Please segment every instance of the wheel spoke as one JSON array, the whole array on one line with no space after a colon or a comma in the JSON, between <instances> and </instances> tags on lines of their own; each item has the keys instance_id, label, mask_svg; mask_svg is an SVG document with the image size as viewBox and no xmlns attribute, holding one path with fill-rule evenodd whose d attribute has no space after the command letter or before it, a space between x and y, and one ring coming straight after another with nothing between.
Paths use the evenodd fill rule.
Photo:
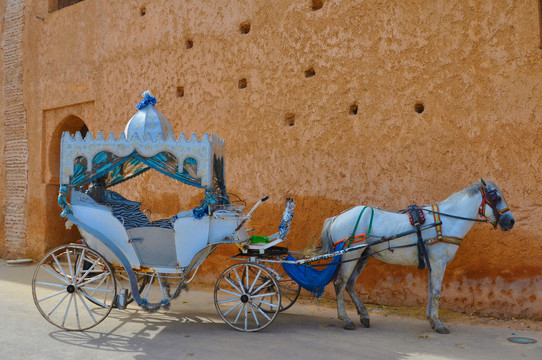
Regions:
<instances>
[{"instance_id":1,"label":"wheel spoke","mask_svg":"<svg viewBox=\"0 0 542 360\"><path fill-rule=\"evenodd\" d=\"M267 317L269 316L259 307L255 305L257 304L252 305L265 317L270 321L271 321L271 318Z\"/></svg>"},{"instance_id":2,"label":"wheel spoke","mask_svg":"<svg viewBox=\"0 0 542 360\"><path fill-rule=\"evenodd\" d=\"M249 304L251 308L251 312L255 321L257 326L259 327L260 325L255 312L254 309L255 306L250 302Z\"/></svg>"},{"instance_id":3,"label":"wheel spoke","mask_svg":"<svg viewBox=\"0 0 542 360\"><path fill-rule=\"evenodd\" d=\"M49 286L53 287L66 289L66 285L55 284L42 282L34 282L39 285Z\"/></svg>"},{"instance_id":4,"label":"wheel spoke","mask_svg":"<svg viewBox=\"0 0 542 360\"><path fill-rule=\"evenodd\" d=\"M251 293L254 286L257 282L262 271L260 268L249 290L248 289L248 293Z\"/></svg>"},{"instance_id":5,"label":"wheel spoke","mask_svg":"<svg viewBox=\"0 0 542 360\"><path fill-rule=\"evenodd\" d=\"M244 288L241 278L238 273L237 270L238 269L233 269L233 271L235 274L238 280L238 282L243 289L242 293L243 292L244 294Z\"/></svg>"},{"instance_id":6,"label":"wheel spoke","mask_svg":"<svg viewBox=\"0 0 542 360\"><path fill-rule=\"evenodd\" d=\"M83 260L85 256L85 249L82 249L82 251L80 255L79 256L77 267L75 275L76 278L78 278L81 270L81 265L83 264Z\"/></svg>"},{"instance_id":7,"label":"wheel spoke","mask_svg":"<svg viewBox=\"0 0 542 360\"><path fill-rule=\"evenodd\" d=\"M76 316L77 324L78 328L81 328L79 314L77 303L77 296L74 295L76 294L72 294L74 302L74 307Z\"/></svg>"},{"instance_id":8,"label":"wheel spoke","mask_svg":"<svg viewBox=\"0 0 542 360\"><path fill-rule=\"evenodd\" d=\"M236 305L231 308L223 314L225 316L235 309L236 308L241 304L243 304L240 300Z\"/></svg>"},{"instance_id":9,"label":"wheel spoke","mask_svg":"<svg viewBox=\"0 0 542 360\"><path fill-rule=\"evenodd\" d=\"M239 293L243 294L244 292L235 285L237 284L234 284L233 280L232 280L228 277L224 277L224 281L225 280L234 288L238 291L239 291ZM243 286L241 285L240 285L241 287ZM239 285L238 283L237 285Z\"/></svg>"},{"instance_id":10,"label":"wheel spoke","mask_svg":"<svg viewBox=\"0 0 542 360\"><path fill-rule=\"evenodd\" d=\"M111 293L115 291L111 289L94 288L92 288L84 287L84 290L90 290L94 292L98 291L99 292L104 292ZM91 295L93 295L92 293Z\"/></svg>"},{"instance_id":11,"label":"wheel spoke","mask_svg":"<svg viewBox=\"0 0 542 360\"><path fill-rule=\"evenodd\" d=\"M277 292L273 292L273 293L260 294L256 295L252 295L251 298L257 298L269 296L272 297L272 296L277 294Z\"/></svg>"},{"instance_id":12,"label":"wheel spoke","mask_svg":"<svg viewBox=\"0 0 542 360\"><path fill-rule=\"evenodd\" d=\"M217 302L217 304L221 304L230 302L239 301L239 298L233 298L231 299L227 299L220 301Z\"/></svg>"},{"instance_id":13,"label":"wheel spoke","mask_svg":"<svg viewBox=\"0 0 542 360\"><path fill-rule=\"evenodd\" d=\"M93 262L91 267L85 271L85 273L80 277L82 278L78 279L78 283L82 283L80 282L83 281L89 273L93 270L96 265L100 260L99 258L96 258L94 262ZM90 260L89 262L91 262Z\"/></svg>"},{"instance_id":14,"label":"wheel spoke","mask_svg":"<svg viewBox=\"0 0 542 360\"><path fill-rule=\"evenodd\" d=\"M69 280L65 278L60 277L59 275L46 267L42 264L40 267L42 268L55 277L60 281L67 285L68 283L69 285Z\"/></svg>"},{"instance_id":15,"label":"wheel spoke","mask_svg":"<svg viewBox=\"0 0 542 360\"><path fill-rule=\"evenodd\" d=\"M105 272L101 274L93 277L82 283L77 284L79 288L80 287L83 287L90 283L94 282L101 279L105 278L111 274L109 272ZM102 280L98 286L102 284L101 283L105 280Z\"/></svg>"},{"instance_id":16,"label":"wheel spoke","mask_svg":"<svg viewBox=\"0 0 542 360\"><path fill-rule=\"evenodd\" d=\"M257 294L259 291L273 281L270 280L272 279L268 279L265 283L261 285L258 289L253 292L253 293Z\"/></svg>"},{"instance_id":17,"label":"wheel spoke","mask_svg":"<svg viewBox=\"0 0 542 360\"><path fill-rule=\"evenodd\" d=\"M244 315L244 322L245 332L248 328L247 329L248 315L248 306L246 303L244 307L245 308ZM248 282L247 285L248 287Z\"/></svg>"},{"instance_id":18,"label":"wheel spoke","mask_svg":"<svg viewBox=\"0 0 542 360\"><path fill-rule=\"evenodd\" d=\"M106 305L93 297L89 295L84 292L81 292L82 295L92 302L93 302L105 308L109 308L110 307Z\"/></svg>"},{"instance_id":19,"label":"wheel spoke","mask_svg":"<svg viewBox=\"0 0 542 360\"><path fill-rule=\"evenodd\" d=\"M249 287L249 274L248 265L245 265L245 273L246 289L250 288Z\"/></svg>"},{"instance_id":20,"label":"wheel spoke","mask_svg":"<svg viewBox=\"0 0 542 360\"><path fill-rule=\"evenodd\" d=\"M66 292L65 296L55 305L47 315L46 318L49 318L50 316L59 306L66 298L66 297L70 294Z\"/></svg>"},{"instance_id":21,"label":"wheel spoke","mask_svg":"<svg viewBox=\"0 0 542 360\"><path fill-rule=\"evenodd\" d=\"M66 274L65 273L56 256L54 255L56 254L51 254L54 260L59 268L59 269L65 278L68 282L69 283L70 281Z\"/></svg>"},{"instance_id":22,"label":"wheel spoke","mask_svg":"<svg viewBox=\"0 0 542 360\"><path fill-rule=\"evenodd\" d=\"M84 306L92 319L96 325L97 322L89 308L83 298L79 292L77 292L77 294L79 297L81 302Z\"/></svg>"},{"instance_id":23,"label":"wheel spoke","mask_svg":"<svg viewBox=\"0 0 542 360\"><path fill-rule=\"evenodd\" d=\"M237 322L239 318L245 307L246 303L243 303L243 304L234 321L233 324L237 324Z\"/></svg>"},{"instance_id":24,"label":"wheel spoke","mask_svg":"<svg viewBox=\"0 0 542 360\"><path fill-rule=\"evenodd\" d=\"M218 290L232 295L237 296L243 295L244 294L240 294L232 292L231 291L220 288Z\"/></svg>"},{"instance_id":25,"label":"wheel spoke","mask_svg":"<svg viewBox=\"0 0 542 360\"><path fill-rule=\"evenodd\" d=\"M66 309L62 323L62 326L64 326L68 313L73 297L72 295L70 298L67 306ZM73 294L74 293L70 294L73 295Z\"/></svg>"},{"instance_id":26,"label":"wheel spoke","mask_svg":"<svg viewBox=\"0 0 542 360\"><path fill-rule=\"evenodd\" d=\"M58 292L51 295L50 295L38 300L38 302L42 302L43 301L59 295L65 292L67 290L65 290L65 289Z\"/></svg>"},{"instance_id":27,"label":"wheel spoke","mask_svg":"<svg viewBox=\"0 0 542 360\"><path fill-rule=\"evenodd\" d=\"M66 255L68 263L68 266L69 268L72 281L73 283L74 281L74 275L73 271L74 269L72 267L70 253L69 254L69 250L67 247L66 251Z\"/></svg>"},{"instance_id":28,"label":"wheel spoke","mask_svg":"<svg viewBox=\"0 0 542 360\"><path fill-rule=\"evenodd\" d=\"M284 296L291 302L293 301L293 297L292 299L284 290L283 292L281 288L281 294Z\"/></svg>"},{"instance_id":29,"label":"wheel spoke","mask_svg":"<svg viewBox=\"0 0 542 360\"><path fill-rule=\"evenodd\" d=\"M264 304L269 306L272 307L276 308L280 306L275 304L269 303L259 299L255 299L256 302L257 300L260 304Z\"/></svg>"}]
</instances>

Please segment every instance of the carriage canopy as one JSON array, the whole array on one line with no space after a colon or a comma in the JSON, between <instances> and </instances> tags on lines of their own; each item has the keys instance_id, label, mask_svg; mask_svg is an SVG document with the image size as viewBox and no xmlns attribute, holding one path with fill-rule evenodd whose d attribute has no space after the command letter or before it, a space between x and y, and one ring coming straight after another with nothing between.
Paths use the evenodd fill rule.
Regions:
<instances>
[{"instance_id":1,"label":"carriage canopy","mask_svg":"<svg viewBox=\"0 0 542 360\"><path fill-rule=\"evenodd\" d=\"M224 141L213 134L205 134L200 141L194 133L188 140L183 133L175 140L171 125L167 118L155 108L156 100L148 91L143 93L144 99L137 105L138 111L128 123L123 133L117 139L111 132L106 139L101 131L95 138L89 133L83 138L79 132L74 135L64 132L61 141L60 185L76 187L99 181L108 188L134 177L152 168L164 174L189 185L221 192L225 195L224 167Z\"/></svg>"}]
</instances>

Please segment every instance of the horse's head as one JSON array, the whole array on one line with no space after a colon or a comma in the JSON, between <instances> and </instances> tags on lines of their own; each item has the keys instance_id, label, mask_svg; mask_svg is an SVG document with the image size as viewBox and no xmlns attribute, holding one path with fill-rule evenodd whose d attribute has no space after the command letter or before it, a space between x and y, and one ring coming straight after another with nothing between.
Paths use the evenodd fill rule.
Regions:
<instances>
[{"instance_id":1,"label":"horse's head","mask_svg":"<svg viewBox=\"0 0 542 360\"><path fill-rule=\"evenodd\" d=\"M494 184L481 179L481 185L480 189L482 196L482 201L479 208L479 215L489 220L495 228L499 227L503 231L507 231L513 228L515 220L510 210L506 204L503 196L499 188Z\"/></svg>"}]
</instances>

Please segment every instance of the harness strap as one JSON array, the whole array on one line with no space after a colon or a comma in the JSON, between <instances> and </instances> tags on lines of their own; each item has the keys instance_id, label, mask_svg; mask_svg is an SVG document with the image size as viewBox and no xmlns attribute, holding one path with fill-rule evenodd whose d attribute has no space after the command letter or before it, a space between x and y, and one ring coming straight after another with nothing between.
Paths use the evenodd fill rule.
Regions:
<instances>
[{"instance_id":1,"label":"harness strap","mask_svg":"<svg viewBox=\"0 0 542 360\"><path fill-rule=\"evenodd\" d=\"M344 247L348 247L350 244L363 241L370 235L372 227L374 216L374 209L370 207L371 211L371 214L369 226L367 233L364 233L359 235L355 235L361 218L364 212L367 207L365 206L364 206L359 215L357 220L353 231L351 236L348 238L343 239L334 243L334 246L336 246L342 242L346 242L344 246Z\"/></svg>"},{"instance_id":2,"label":"harness strap","mask_svg":"<svg viewBox=\"0 0 542 360\"><path fill-rule=\"evenodd\" d=\"M434 204L436 205L432 205L433 215L435 223L440 222L440 216L438 204ZM437 225L435 228L437 235L437 237L438 241L442 241L443 236L442 233L442 225Z\"/></svg>"},{"instance_id":3,"label":"harness strap","mask_svg":"<svg viewBox=\"0 0 542 360\"><path fill-rule=\"evenodd\" d=\"M436 238L427 239L425 244L432 245L439 242L443 242L459 246L463 240L460 238L449 236L443 236L442 231L442 224L440 218L440 214L438 204L434 204L436 205L432 205L432 211L435 223L441 223L435 227L436 233L437 234Z\"/></svg>"}]
</instances>

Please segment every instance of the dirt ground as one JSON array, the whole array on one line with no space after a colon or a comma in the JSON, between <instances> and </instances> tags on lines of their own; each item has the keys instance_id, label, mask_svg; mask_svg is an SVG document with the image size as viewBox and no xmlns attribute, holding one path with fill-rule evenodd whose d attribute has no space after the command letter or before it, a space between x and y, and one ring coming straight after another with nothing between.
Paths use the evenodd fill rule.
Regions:
<instances>
[{"instance_id":1,"label":"dirt ground","mask_svg":"<svg viewBox=\"0 0 542 360\"><path fill-rule=\"evenodd\" d=\"M529 331L542 332L542 315L537 318L531 319L500 319L492 317L487 317L471 314L460 313L445 309L440 309L440 318L445 323L453 323L462 325L490 327L517 330L518 331ZM422 307L411 307L391 306L372 304L365 304L370 314L377 313L385 317L410 318L425 320L425 313L426 309ZM325 299L319 300L304 296L298 300L299 303L309 306L313 304L332 308L336 308L336 304L334 300L329 300ZM351 302L347 302L347 309L351 311L355 311L355 305Z\"/></svg>"}]
</instances>

